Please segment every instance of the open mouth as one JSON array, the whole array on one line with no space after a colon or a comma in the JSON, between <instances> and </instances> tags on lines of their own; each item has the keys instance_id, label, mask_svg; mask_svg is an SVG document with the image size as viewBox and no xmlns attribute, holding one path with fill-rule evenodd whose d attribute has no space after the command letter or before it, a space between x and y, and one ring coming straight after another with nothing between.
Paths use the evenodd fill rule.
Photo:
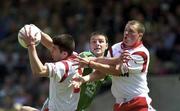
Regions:
<instances>
[{"instance_id":1,"label":"open mouth","mask_svg":"<svg viewBox=\"0 0 180 111\"><path fill-rule=\"evenodd\" d=\"M100 48L94 48L94 51L98 51L102 49Z\"/></svg>"}]
</instances>

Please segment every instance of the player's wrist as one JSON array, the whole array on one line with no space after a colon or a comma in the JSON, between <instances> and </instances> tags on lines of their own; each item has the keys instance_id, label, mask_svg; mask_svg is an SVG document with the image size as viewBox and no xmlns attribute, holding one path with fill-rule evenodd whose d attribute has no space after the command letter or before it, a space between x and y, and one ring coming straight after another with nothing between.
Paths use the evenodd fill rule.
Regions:
<instances>
[{"instance_id":1,"label":"player's wrist","mask_svg":"<svg viewBox=\"0 0 180 111\"><path fill-rule=\"evenodd\" d=\"M35 43L31 43L26 46L29 47L35 46Z\"/></svg>"},{"instance_id":2,"label":"player's wrist","mask_svg":"<svg viewBox=\"0 0 180 111\"><path fill-rule=\"evenodd\" d=\"M92 68L92 64L93 60L89 60L88 65L89 68Z\"/></svg>"}]
</instances>

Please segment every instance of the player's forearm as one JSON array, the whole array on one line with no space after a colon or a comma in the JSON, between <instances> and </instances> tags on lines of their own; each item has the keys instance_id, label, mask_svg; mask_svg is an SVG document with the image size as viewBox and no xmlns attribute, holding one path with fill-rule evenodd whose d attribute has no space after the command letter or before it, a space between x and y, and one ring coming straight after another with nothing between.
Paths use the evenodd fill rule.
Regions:
<instances>
[{"instance_id":1,"label":"player's forearm","mask_svg":"<svg viewBox=\"0 0 180 111\"><path fill-rule=\"evenodd\" d=\"M28 50L29 56L31 68L33 73L33 75L38 76L44 76L45 78L46 74L45 67L40 60L37 54L36 49L34 45L30 46L29 45Z\"/></svg>"},{"instance_id":2,"label":"player's forearm","mask_svg":"<svg viewBox=\"0 0 180 111\"><path fill-rule=\"evenodd\" d=\"M90 75L83 76L84 82L89 82L93 81L98 80L98 77L97 76L93 74L88 74Z\"/></svg>"},{"instance_id":3,"label":"player's forearm","mask_svg":"<svg viewBox=\"0 0 180 111\"><path fill-rule=\"evenodd\" d=\"M120 67L119 69L120 65L116 64L118 65L112 65L99 63L92 61L91 61L89 65L90 67L99 71L102 72L103 75L110 74L114 75L119 76L119 75L121 72Z\"/></svg>"},{"instance_id":4,"label":"player's forearm","mask_svg":"<svg viewBox=\"0 0 180 111\"><path fill-rule=\"evenodd\" d=\"M104 78L104 77L108 74L104 73L101 72L97 70L93 72L93 78L91 79L95 80L99 80Z\"/></svg>"},{"instance_id":5,"label":"player's forearm","mask_svg":"<svg viewBox=\"0 0 180 111\"><path fill-rule=\"evenodd\" d=\"M105 77L107 75L100 73L102 72L96 71L88 75L84 76L83 75L84 81L85 82L87 82L99 80Z\"/></svg>"},{"instance_id":6,"label":"player's forearm","mask_svg":"<svg viewBox=\"0 0 180 111\"><path fill-rule=\"evenodd\" d=\"M50 50L52 46L53 42L51 37L47 34L43 32L41 32L41 37L42 35L41 42L44 46Z\"/></svg>"},{"instance_id":7,"label":"player's forearm","mask_svg":"<svg viewBox=\"0 0 180 111\"><path fill-rule=\"evenodd\" d=\"M118 64L119 62L119 58L114 58L116 57L112 58L98 58L94 61L101 63L106 64Z\"/></svg>"}]
</instances>

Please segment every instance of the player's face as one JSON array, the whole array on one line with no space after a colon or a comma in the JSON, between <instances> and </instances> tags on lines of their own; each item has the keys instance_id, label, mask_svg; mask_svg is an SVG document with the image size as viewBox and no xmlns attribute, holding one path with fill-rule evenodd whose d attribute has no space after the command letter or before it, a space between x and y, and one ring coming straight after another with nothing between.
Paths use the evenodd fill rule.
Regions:
<instances>
[{"instance_id":1,"label":"player's face","mask_svg":"<svg viewBox=\"0 0 180 111\"><path fill-rule=\"evenodd\" d=\"M108 43L106 42L106 38L102 35L95 35L91 37L90 42L90 49L92 53L93 51L93 54L97 57L105 56L104 55L105 50L108 48Z\"/></svg>"},{"instance_id":2,"label":"player's face","mask_svg":"<svg viewBox=\"0 0 180 111\"><path fill-rule=\"evenodd\" d=\"M59 61L63 59L64 58L63 53L63 51L60 51L59 47L57 45L53 45L51 51L51 55L53 60L55 61Z\"/></svg>"},{"instance_id":3,"label":"player's face","mask_svg":"<svg viewBox=\"0 0 180 111\"><path fill-rule=\"evenodd\" d=\"M141 37L140 34L139 32L138 34L137 27L138 26L134 25L127 24L124 31L124 35L123 42L126 46L131 47L132 46L141 40L140 37Z\"/></svg>"}]
</instances>

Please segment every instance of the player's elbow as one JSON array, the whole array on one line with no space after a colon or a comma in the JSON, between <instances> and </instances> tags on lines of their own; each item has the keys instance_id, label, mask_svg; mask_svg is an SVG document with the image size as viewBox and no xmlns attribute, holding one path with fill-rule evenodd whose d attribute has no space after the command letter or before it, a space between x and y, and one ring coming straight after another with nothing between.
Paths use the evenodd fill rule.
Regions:
<instances>
[{"instance_id":1,"label":"player's elbow","mask_svg":"<svg viewBox=\"0 0 180 111\"><path fill-rule=\"evenodd\" d=\"M32 74L34 77L38 77L38 71L34 70L32 70Z\"/></svg>"},{"instance_id":2,"label":"player's elbow","mask_svg":"<svg viewBox=\"0 0 180 111\"><path fill-rule=\"evenodd\" d=\"M43 69L35 71L34 70L33 75L36 77L47 77L48 75L48 73L46 69Z\"/></svg>"}]
</instances>

